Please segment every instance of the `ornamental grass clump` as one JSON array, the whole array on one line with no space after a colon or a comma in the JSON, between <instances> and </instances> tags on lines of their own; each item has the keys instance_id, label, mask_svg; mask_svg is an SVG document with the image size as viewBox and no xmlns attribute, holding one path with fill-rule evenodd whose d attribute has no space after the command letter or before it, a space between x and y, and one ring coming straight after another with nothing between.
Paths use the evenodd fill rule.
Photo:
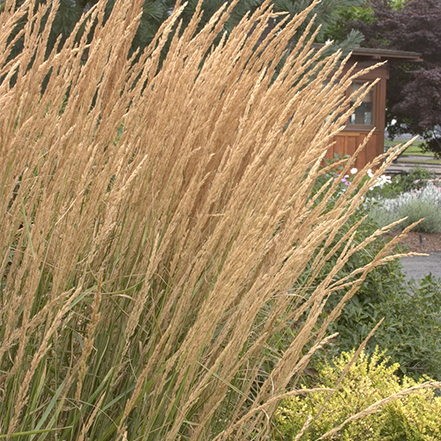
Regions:
<instances>
[{"instance_id":1,"label":"ornamental grass clump","mask_svg":"<svg viewBox=\"0 0 441 441\"><path fill-rule=\"evenodd\" d=\"M227 440L266 439L272 428L271 415L288 388L297 395L298 379L313 353L327 340L327 329L371 269L390 259L393 240L365 266L354 270L348 279L337 277L346 260L382 232L354 247L355 226L347 232L330 253L318 252L313 259L316 270L302 287L295 284L320 245L324 251L362 201L369 184L364 185L359 193L348 191L338 196L331 211L326 208L339 182L328 181L320 191L320 199L311 196L325 153L351 112L345 93L355 75L343 72L338 53L326 58L311 45L315 35L295 33L312 8L266 34L266 23L274 16L267 4L245 18L227 37L222 30L232 6L222 8L205 27L197 32L200 10L183 30L178 23L182 7L177 7L149 47L131 55L131 44L141 16L143 0L116 2L108 18L103 0L89 10L63 45L48 53L45 46L58 2L24 2L16 11L9 1L0 17L0 180L0 251L0 435L38 440ZM295 323L296 330L284 352L274 354L270 346L272 335ZM336 252L340 257L323 282L313 283L325 263ZM341 288L349 288L333 310L323 313L328 297L338 296ZM24 47L15 58L8 56L18 43ZM286 57L286 48L294 36L298 40ZM264 369L269 353L273 356L271 369ZM342 178L352 165L343 163Z\"/></svg>"}]
</instances>

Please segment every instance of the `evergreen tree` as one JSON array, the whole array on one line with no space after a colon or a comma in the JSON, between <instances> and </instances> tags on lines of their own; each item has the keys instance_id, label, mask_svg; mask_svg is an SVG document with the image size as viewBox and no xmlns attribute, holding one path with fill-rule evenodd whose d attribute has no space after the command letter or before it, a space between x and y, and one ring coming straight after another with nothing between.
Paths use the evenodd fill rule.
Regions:
<instances>
[{"instance_id":1,"label":"evergreen tree","mask_svg":"<svg viewBox=\"0 0 441 441\"><path fill-rule=\"evenodd\" d=\"M145 0L144 9L139 29L134 41L134 48L138 47L142 48L150 43L161 25L176 5L176 0ZM316 41L323 44L328 38L333 36L332 29L336 27L341 18L341 13L346 10L363 4L365 0L322 0L315 8L311 17L315 14L314 30L321 26ZM60 44L62 44L71 32L83 13L88 11L98 0L60 0L59 8L54 22L49 41L49 46L54 45L58 37L61 37ZM231 17L225 25L225 32L229 32L247 12L253 12L262 4L264 0L239 0L232 12ZM274 0L274 12L288 13L291 17L310 6L313 0ZM352 49L358 46L362 39L361 34L354 30L347 35L337 35L337 41L335 47L341 47L345 49ZM225 0L202 0L203 17L200 24L201 28L225 2ZM199 0L189 0L181 18L184 26L191 18L197 6ZM116 1L117 0L108 0L108 14ZM17 7L24 1L16 0ZM21 50L20 43L15 51ZM4 0L0 0L0 5L4 5ZM47 0L38 0L38 4ZM228 4L232 0L227 0Z\"/></svg>"}]
</instances>

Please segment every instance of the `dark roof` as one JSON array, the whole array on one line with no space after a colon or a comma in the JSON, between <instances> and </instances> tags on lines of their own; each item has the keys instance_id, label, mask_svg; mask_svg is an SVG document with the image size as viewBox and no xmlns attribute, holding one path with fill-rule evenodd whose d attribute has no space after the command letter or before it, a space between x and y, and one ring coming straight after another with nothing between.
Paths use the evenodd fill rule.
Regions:
<instances>
[{"instance_id":1,"label":"dark roof","mask_svg":"<svg viewBox=\"0 0 441 441\"><path fill-rule=\"evenodd\" d=\"M384 60L394 59L398 61L417 62L422 62L423 60L420 53L390 49L386 49L368 48L361 47L351 50L353 51L345 51L345 54L350 53L355 57L360 57L369 58L378 62ZM323 47L323 44L313 43L311 47L319 49Z\"/></svg>"},{"instance_id":2,"label":"dark roof","mask_svg":"<svg viewBox=\"0 0 441 441\"><path fill-rule=\"evenodd\" d=\"M352 51L352 55L357 56L369 57L376 60L387 59L395 59L405 61L422 62L421 54L414 52L402 51L390 49L384 49L362 48L357 48Z\"/></svg>"}]
</instances>

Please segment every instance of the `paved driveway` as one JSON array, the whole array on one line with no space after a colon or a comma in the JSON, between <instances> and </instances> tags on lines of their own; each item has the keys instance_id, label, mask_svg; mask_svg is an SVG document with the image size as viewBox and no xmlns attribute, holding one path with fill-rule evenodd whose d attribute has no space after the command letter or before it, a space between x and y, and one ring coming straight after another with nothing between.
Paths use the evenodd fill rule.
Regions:
<instances>
[{"instance_id":1,"label":"paved driveway","mask_svg":"<svg viewBox=\"0 0 441 441\"><path fill-rule=\"evenodd\" d=\"M408 281L410 278L419 279L430 273L436 277L441 279L441 252L433 252L428 256L417 256L402 258L402 263L404 272Z\"/></svg>"}]
</instances>

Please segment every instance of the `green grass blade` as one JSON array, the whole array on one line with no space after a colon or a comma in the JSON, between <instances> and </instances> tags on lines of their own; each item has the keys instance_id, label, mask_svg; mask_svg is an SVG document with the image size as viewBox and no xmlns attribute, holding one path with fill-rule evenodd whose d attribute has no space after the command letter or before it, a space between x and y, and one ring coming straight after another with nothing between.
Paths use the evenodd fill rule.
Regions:
<instances>
[{"instance_id":1,"label":"green grass blade","mask_svg":"<svg viewBox=\"0 0 441 441\"><path fill-rule=\"evenodd\" d=\"M30 229L27 217L23 199L21 201L21 210L23 217L23 221L25 228L32 256L35 258L35 254L31 238Z\"/></svg>"},{"instance_id":2,"label":"green grass blade","mask_svg":"<svg viewBox=\"0 0 441 441\"><path fill-rule=\"evenodd\" d=\"M9 434L0 435L0 439L5 439L9 437L13 438L14 437L33 435L44 433L52 432L54 431L67 429L71 428L71 426L67 426L65 427L56 428L48 429L34 430L22 432L18 432L8 435Z\"/></svg>"}]
</instances>

